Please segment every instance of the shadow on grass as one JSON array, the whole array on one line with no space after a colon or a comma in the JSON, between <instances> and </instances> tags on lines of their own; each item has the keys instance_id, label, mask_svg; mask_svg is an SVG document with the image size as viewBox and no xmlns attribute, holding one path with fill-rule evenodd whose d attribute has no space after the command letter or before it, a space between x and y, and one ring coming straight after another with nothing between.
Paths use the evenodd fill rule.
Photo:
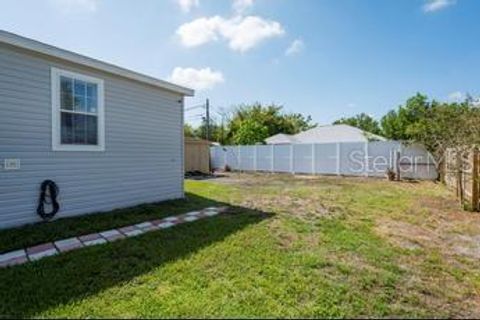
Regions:
<instances>
[{"instance_id":1,"label":"shadow on grass","mask_svg":"<svg viewBox=\"0 0 480 320\"><path fill-rule=\"evenodd\" d=\"M185 224L108 244L86 248L24 265L0 270L0 317L30 317L54 307L88 297L114 286L120 285L132 279L178 259L184 258L249 226L270 218L272 214L239 207L231 207L227 213ZM223 206L227 204L189 194L188 210L208 206ZM179 201L179 207L185 206L185 202Z\"/></svg>"},{"instance_id":2,"label":"shadow on grass","mask_svg":"<svg viewBox=\"0 0 480 320\"><path fill-rule=\"evenodd\" d=\"M0 254L5 252L28 247L44 243L81 235L117 228L150 220L158 219L187 212L206 208L206 207L219 205L218 202L208 198L201 197L191 193L186 193L186 199L173 200L150 204L146 204L128 208L68 218L62 218L60 213L58 219L50 222L33 224L14 229L0 230Z\"/></svg>"}]
</instances>

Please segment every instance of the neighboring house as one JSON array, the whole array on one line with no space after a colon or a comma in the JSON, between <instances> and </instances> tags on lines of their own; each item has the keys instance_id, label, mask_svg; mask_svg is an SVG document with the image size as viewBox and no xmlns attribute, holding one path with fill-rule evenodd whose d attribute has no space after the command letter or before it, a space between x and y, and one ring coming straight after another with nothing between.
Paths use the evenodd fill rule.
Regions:
<instances>
[{"instance_id":1,"label":"neighboring house","mask_svg":"<svg viewBox=\"0 0 480 320\"><path fill-rule=\"evenodd\" d=\"M348 125L341 124L339 125L331 125L319 126L295 135L279 134L270 137L265 140L266 144L309 144L314 143L318 144L327 143L356 142L379 141L385 141L385 138Z\"/></svg>"},{"instance_id":2,"label":"neighboring house","mask_svg":"<svg viewBox=\"0 0 480 320\"><path fill-rule=\"evenodd\" d=\"M183 165L183 116L184 96L193 96L193 91L173 84L0 30L0 229L41 221L36 213L40 184L47 179L53 180L60 189L59 199L60 209L56 217L61 218L183 197Z\"/></svg>"},{"instance_id":3,"label":"neighboring house","mask_svg":"<svg viewBox=\"0 0 480 320\"><path fill-rule=\"evenodd\" d=\"M277 134L266 139L265 142L268 144L276 144L274 145L281 144L293 144L298 143L293 135L284 134L280 133L281 134Z\"/></svg>"}]
</instances>

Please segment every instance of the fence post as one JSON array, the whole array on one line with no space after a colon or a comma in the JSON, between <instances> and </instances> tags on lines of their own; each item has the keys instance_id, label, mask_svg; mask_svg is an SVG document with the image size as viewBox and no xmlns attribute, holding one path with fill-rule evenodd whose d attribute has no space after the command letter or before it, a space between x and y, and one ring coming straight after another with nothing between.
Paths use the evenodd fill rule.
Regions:
<instances>
[{"instance_id":1,"label":"fence post","mask_svg":"<svg viewBox=\"0 0 480 320\"><path fill-rule=\"evenodd\" d=\"M316 161L315 157L316 151L316 147L315 143L312 143L312 158L311 156L312 162L312 175L315 175L316 171L315 169L316 167Z\"/></svg>"},{"instance_id":2,"label":"fence post","mask_svg":"<svg viewBox=\"0 0 480 320\"><path fill-rule=\"evenodd\" d=\"M475 148L472 151L472 200L471 198L472 204L472 210L477 211L480 209L480 203L479 199L480 195L479 168L480 163L479 162L480 158L479 155L479 150Z\"/></svg>"},{"instance_id":3,"label":"fence post","mask_svg":"<svg viewBox=\"0 0 480 320\"><path fill-rule=\"evenodd\" d=\"M224 169L226 168L228 164L227 157L228 153L228 149L226 148L225 148L221 150L225 150L224 153Z\"/></svg>"},{"instance_id":4,"label":"fence post","mask_svg":"<svg viewBox=\"0 0 480 320\"><path fill-rule=\"evenodd\" d=\"M365 142L364 150L365 162L365 171L364 175L367 177L369 177L369 159L368 144L369 146L368 142L369 141Z\"/></svg>"},{"instance_id":5,"label":"fence post","mask_svg":"<svg viewBox=\"0 0 480 320\"><path fill-rule=\"evenodd\" d=\"M456 166L457 186L457 194L460 200L462 205L464 204L463 182L463 166L460 152L457 149L456 156Z\"/></svg>"},{"instance_id":6,"label":"fence post","mask_svg":"<svg viewBox=\"0 0 480 320\"><path fill-rule=\"evenodd\" d=\"M389 168L393 170L394 166L394 152L395 152L393 148L391 150L390 148L389 157Z\"/></svg>"},{"instance_id":7,"label":"fence post","mask_svg":"<svg viewBox=\"0 0 480 320\"><path fill-rule=\"evenodd\" d=\"M290 144L290 172L293 174L295 174L294 169L294 145L292 144Z\"/></svg>"},{"instance_id":8,"label":"fence post","mask_svg":"<svg viewBox=\"0 0 480 320\"><path fill-rule=\"evenodd\" d=\"M257 172L257 145L254 145L254 153L253 157L254 163L254 172Z\"/></svg>"},{"instance_id":9,"label":"fence post","mask_svg":"<svg viewBox=\"0 0 480 320\"><path fill-rule=\"evenodd\" d=\"M274 153L275 155L274 148L274 144L272 144L271 147L271 172L274 173Z\"/></svg>"},{"instance_id":10,"label":"fence post","mask_svg":"<svg viewBox=\"0 0 480 320\"><path fill-rule=\"evenodd\" d=\"M340 175L340 143L337 142L336 145L336 171L337 175Z\"/></svg>"},{"instance_id":11,"label":"fence post","mask_svg":"<svg viewBox=\"0 0 480 320\"><path fill-rule=\"evenodd\" d=\"M396 181L400 181L401 179L401 169L400 164L401 152L397 150L395 152L395 165L396 177Z\"/></svg>"},{"instance_id":12,"label":"fence post","mask_svg":"<svg viewBox=\"0 0 480 320\"><path fill-rule=\"evenodd\" d=\"M239 144L237 153L238 155L238 170L241 171L241 147Z\"/></svg>"}]
</instances>

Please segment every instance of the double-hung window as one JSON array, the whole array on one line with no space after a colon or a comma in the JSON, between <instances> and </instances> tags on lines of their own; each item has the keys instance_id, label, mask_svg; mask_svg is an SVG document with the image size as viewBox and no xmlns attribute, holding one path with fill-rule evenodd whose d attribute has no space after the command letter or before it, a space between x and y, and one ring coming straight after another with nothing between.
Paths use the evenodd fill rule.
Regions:
<instances>
[{"instance_id":1,"label":"double-hung window","mask_svg":"<svg viewBox=\"0 0 480 320\"><path fill-rule=\"evenodd\" d=\"M80 74L63 70L52 68L52 142L53 150L60 151L105 151L104 112L104 97L103 80Z\"/></svg>"}]
</instances>

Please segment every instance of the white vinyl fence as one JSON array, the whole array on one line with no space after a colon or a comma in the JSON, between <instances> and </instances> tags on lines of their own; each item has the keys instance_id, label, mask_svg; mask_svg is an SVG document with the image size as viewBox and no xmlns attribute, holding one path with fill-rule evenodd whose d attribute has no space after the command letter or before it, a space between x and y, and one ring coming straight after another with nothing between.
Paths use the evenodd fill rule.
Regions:
<instances>
[{"instance_id":1,"label":"white vinyl fence","mask_svg":"<svg viewBox=\"0 0 480 320\"><path fill-rule=\"evenodd\" d=\"M437 174L434 161L430 154L423 147L414 145L404 146L400 142L391 141L383 141L383 142L311 144L273 145L237 146L219 146L211 147L211 159L213 169L223 169L228 165L231 170L240 171L290 173L297 174L318 174L356 176L372 176L383 177L389 168L395 171L399 171L402 178L429 180L437 179Z\"/></svg>"}]
</instances>

